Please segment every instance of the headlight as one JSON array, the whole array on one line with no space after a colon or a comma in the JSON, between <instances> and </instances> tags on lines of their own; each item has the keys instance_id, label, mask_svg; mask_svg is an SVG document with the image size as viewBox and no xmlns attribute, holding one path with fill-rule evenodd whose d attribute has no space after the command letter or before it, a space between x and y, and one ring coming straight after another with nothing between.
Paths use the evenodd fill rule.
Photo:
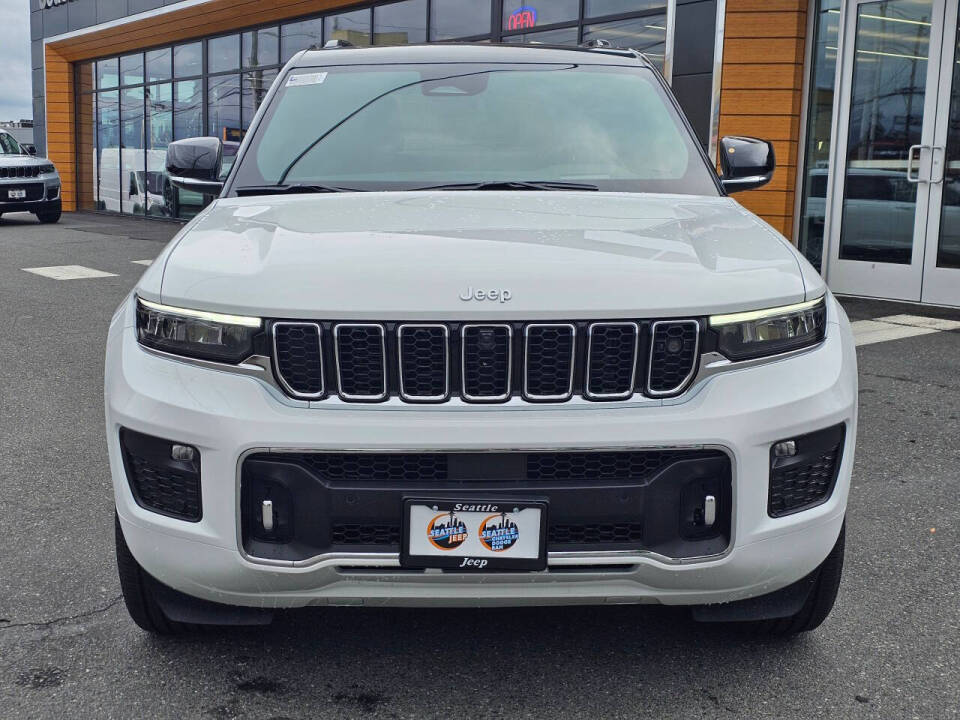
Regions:
<instances>
[{"instance_id":1,"label":"headlight","mask_svg":"<svg viewBox=\"0 0 960 720\"><path fill-rule=\"evenodd\" d=\"M230 315L167 306L137 298L136 324L138 340L142 345L161 351L201 359L224 362L237 363L253 354L253 342L262 325L261 318Z\"/></svg>"},{"instance_id":2,"label":"headlight","mask_svg":"<svg viewBox=\"0 0 960 720\"><path fill-rule=\"evenodd\" d=\"M710 317L710 326L717 333L718 351L731 360L743 360L781 353L813 345L823 340L825 333L825 296L815 300L771 309L714 316Z\"/></svg>"},{"instance_id":3,"label":"headlight","mask_svg":"<svg viewBox=\"0 0 960 720\"><path fill-rule=\"evenodd\" d=\"M40 174L47 174L55 172L55 167L51 164L45 164L41 165L39 170Z\"/></svg>"}]
</instances>

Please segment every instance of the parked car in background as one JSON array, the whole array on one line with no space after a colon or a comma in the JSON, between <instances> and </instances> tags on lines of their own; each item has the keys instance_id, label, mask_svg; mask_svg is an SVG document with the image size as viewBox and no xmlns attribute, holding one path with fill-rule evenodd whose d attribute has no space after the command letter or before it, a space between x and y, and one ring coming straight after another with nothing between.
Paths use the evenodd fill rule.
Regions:
<instances>
[{"instance_id":1,"label":"parked car in background","mask_svg":"<svg viewBox=\"0 0 960 720\"><path fill-rule=\"evenodd\" d=\"M61 183L59 175L54 165L49 159L36 156L23 146L9 133L0 128L0 214L18 212L30 212L37 216L38 220L43 223L55 223L61 218Z\"/></svg>"}]
</instances>

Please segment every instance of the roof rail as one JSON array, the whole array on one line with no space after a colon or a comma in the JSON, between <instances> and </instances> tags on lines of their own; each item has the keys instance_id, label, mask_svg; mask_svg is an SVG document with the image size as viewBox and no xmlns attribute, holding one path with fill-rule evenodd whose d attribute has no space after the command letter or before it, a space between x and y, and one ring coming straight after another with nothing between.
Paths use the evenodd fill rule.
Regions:
<instances>
[{"instance_id":1,"label":"roof rail","mask_svg":"<svg viewBox=\"0 0 960 720\"><path fill-rule=\"evenodd\" d=\"M323 45L323 49L348 48L352 48L356 46L352 43L343 39L330 39Z\"/></svg>"}]
</instances>

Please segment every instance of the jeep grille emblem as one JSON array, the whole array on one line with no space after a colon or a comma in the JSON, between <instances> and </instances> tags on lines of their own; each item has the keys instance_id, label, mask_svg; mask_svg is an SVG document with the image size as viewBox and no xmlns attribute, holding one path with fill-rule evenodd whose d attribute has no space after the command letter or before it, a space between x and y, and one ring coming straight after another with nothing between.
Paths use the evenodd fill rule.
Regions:
<instances>
[{"instance_id":1,"label":"jeep grille emblem","mask_svg":"<svg viewBox=\"0 0 960 720\"><path fill-rule=\"evenodd\" d=\"M491 301L503 303L510 301L512 297L511 291L507 289L475 289L470 286L463 292L459 296L462 301L469 301L473 300L482 301Z\"/></svg>"}]
</instances>

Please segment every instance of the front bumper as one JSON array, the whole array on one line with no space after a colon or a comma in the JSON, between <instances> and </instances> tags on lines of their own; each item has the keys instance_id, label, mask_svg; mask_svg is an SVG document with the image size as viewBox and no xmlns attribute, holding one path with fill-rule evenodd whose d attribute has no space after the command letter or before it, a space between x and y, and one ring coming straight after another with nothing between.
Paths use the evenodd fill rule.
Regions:
<instances>
[{"instance_id":1,"label":"front bumper","mask_svg":"<svg viewBox=\"0 0 960 720\"><path fill-rule=\"evenodd\" d=\"M61 184L59 176L55 173L40 176L36 178L8 178L0 179L0 213L27 212L35 213L48 211L60 206L61 200ZM27 186L42 186L42 190L30 191L29 199L17 200L8 199L8 190L23 188Z\"/></svg>"},{"instance_id":2,"label":"front bumper","mask_svg":"<svg viewBox=\"0 0 960 720\"><path fill-rule=\"evenodd\" d=\"M293 607L314 604L485 605L638 602L697 604L730 601L772 592L809 574L827 555L838 537L846 506L856 433L856 355L845 318L831 299L826 341L809 352L751 368L713 375L677 402L602 405L427 407L315 405L291 400L260 380L163 358L142 349L136 342L131 301L115 316L108 340L105 377L107 435L117 508L127 543L140 564L159 581L188 594L221 603L270 607ZM721 554L676 560L650 552L552 552L547 572L487 575L407 572L399 568L397 553L328 553L304 563L255 560L242 550L238 519L241 458L252 452L271 449L340 450L465 451L555 449L628 449L695 446L721 449L728 455L733 473L730 544ZM147 511L136 503L125 475L118 435L121 427L198 447L202 458L202 520L190 523ZM837 482L827 503L779 519L768 515L767 498L771 443L842 423L848 428Z\"/></svg>"}]
</instances>

